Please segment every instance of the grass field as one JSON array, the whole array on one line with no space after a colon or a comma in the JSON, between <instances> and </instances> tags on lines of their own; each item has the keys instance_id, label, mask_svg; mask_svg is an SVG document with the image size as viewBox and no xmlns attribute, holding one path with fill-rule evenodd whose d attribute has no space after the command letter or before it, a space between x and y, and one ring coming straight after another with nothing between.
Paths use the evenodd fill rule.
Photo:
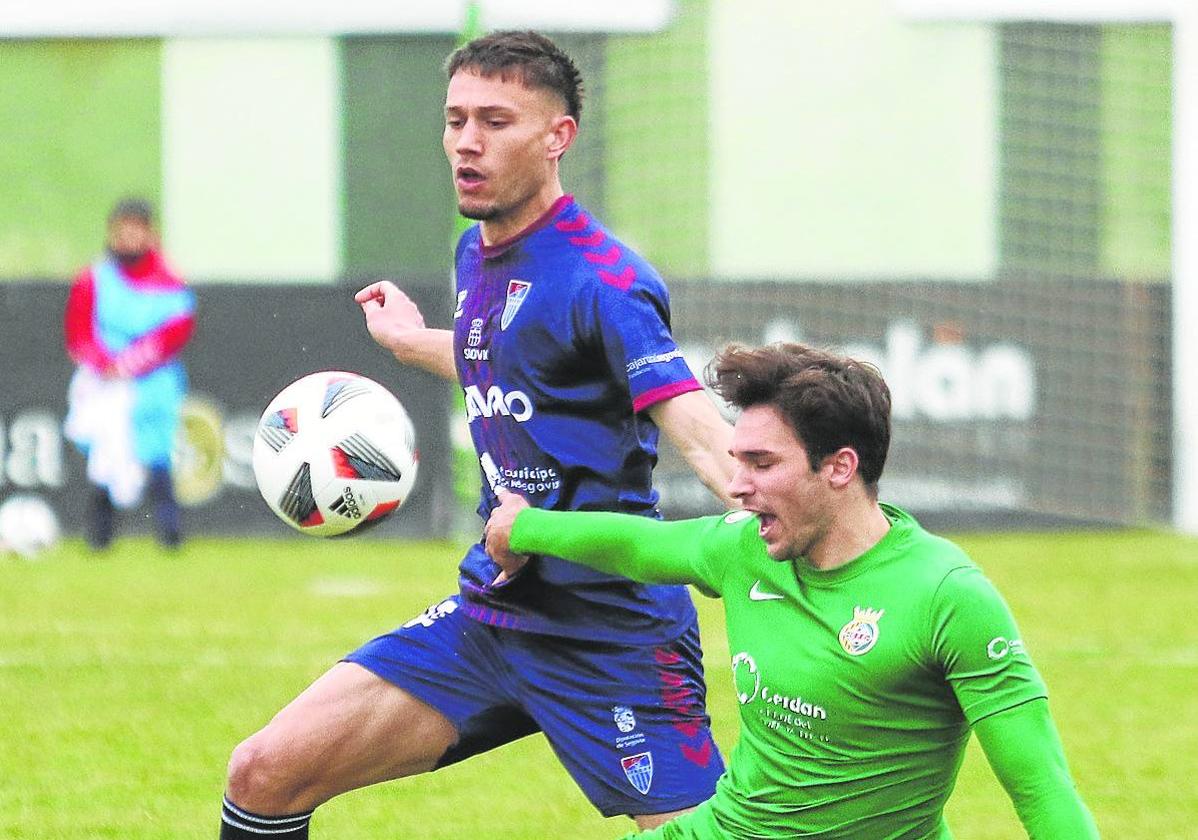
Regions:
<instances>
[{"instance_id":1,"label":"grass field","mask_svg":"<svg viewBox=\"0 0 1198 840\"><path fill-rule=\"evenodd\" d=\"M433 543L195 540L176 555L165 555L149 542L130 538L98 558L69 541L39 562L0 559L0 838L215 838L225 762L232 747L347 650L408 618L452 589L457 548ZM1106 838L1157 840L1198 837L1198 541L1153 532L1097 532L1078 534L969 535L959 539L1005 593L1045 679L1078 785ZM632 826L626 819L603 820L592 811L538 736L442 772L345 795L318 810L312 836L342 840L392 838L613 838ZM1008 802L974 743L949 806L949 820L961 840L1000 840L1023 836ZM716 735L726 752L734 742L736 716L719 604L699 598Z\"/></svg>"}]
</instances>

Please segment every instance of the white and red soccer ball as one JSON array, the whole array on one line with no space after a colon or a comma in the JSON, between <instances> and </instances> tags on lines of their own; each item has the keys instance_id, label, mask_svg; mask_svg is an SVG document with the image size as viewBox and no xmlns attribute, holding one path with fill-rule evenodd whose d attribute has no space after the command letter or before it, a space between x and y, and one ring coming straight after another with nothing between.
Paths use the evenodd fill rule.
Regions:
<instances>
[{"instance_id":1,"label":"white and red soccer ball","mask_svg":"<svg viewBox=\"0 0 1198 840\"><path fill-rule=\"evenodd\" d=\"M325 371L307 375L284 388L266 407L255 432L252 463L259 490L270 508L285 522L303 533L325 537L347 534L381 521L400 507L411 492L419 465L413 424L399 400L383 386L356 373Z\"/></svg>"}]
</instances>

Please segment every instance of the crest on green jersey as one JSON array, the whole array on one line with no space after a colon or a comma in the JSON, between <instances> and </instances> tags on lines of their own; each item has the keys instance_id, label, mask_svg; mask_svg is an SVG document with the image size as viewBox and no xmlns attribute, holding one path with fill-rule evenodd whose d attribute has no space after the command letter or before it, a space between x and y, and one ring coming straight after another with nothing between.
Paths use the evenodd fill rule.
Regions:
<instances>
[{"instance_id":1,"label":"crest on green jersey","mask_svg":"<svg viewBox=\"0 0 1198 840\"><path fill-rule=\"evenodd\" d=\"M839 634L839 641L845 651L853 656L860 656L871 650L875 645L879 636L879 628L878 623L885 611L857 606L854 610L853 619L842 627Z\"/></svg>"}]
</instances>

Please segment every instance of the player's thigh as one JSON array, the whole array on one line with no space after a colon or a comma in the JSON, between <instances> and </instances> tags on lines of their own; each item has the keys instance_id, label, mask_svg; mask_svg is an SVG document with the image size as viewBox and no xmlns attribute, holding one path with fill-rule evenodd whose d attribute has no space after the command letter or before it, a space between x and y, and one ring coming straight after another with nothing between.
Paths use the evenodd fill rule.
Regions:
<instances>
[{"instance_id":1,"label":"player's thigh","mask_svg":"<svg viewBox=\"0 0 1198 840\"><path fill-rule=\"evenodd\" d=\"M423 702L357 664L339 662L278 713L267 726L238 746L230 763L229 796L238 806L262 813L289 813L307 810L341 793L383 781L431 770L457 737L456 730L447 718Z\"/></svg>"},{"instance_id":2,"label":"player's thigh","mask_svg":"<svg viewBox=\"0 0 1198 840\"><path fill-rule=\"evenodd\" d=\"M371 640L345 657L393 684L442 714L455 727L457 740L440 758L437 767L452 764L536 732L537 726L522 708L497 630L466 616L456 595L428 608L425 612L395 630Z\"/></svg>"},{"instance_id":3,"label":"player's thigh","mask_svg":"<svg viewBox=\"0 0 1198 840\"><path fill-rule=\"evenodd\" d=\"M337 774L347 774L354 768L367 784L431 770L443 754L457 739L456 729L444 715L402 689L355 663L340 661L276 715L271 725L279 727L284 737L302 734L311 743L322 747L321 754L313 756L314 766L327 768Z\"/></svg>"}]
</instances>

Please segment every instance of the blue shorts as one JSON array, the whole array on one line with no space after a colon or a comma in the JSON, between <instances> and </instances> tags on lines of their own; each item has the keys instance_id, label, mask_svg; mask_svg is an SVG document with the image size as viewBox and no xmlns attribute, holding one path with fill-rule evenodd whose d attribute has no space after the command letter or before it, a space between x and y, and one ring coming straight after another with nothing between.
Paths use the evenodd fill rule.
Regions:
<instances>
[{"instance_id":1,"label":"blue shorts","mask_svg":"<svg viewBox=\"0 0 1198 840\"><path fill-rule=\"evenodd\" d=\"M371 641L346 657L437 709L455 725L460 739L438 762L440 768L539 731L544 732L559 759L590 801L604 816L657 814L688 808L710 798L724 766L709 727L697 624L669 645L630 646L565 639L496 628L466 617L456 596L437 604L396 630Z\"/></svg>"}]
</instances>

